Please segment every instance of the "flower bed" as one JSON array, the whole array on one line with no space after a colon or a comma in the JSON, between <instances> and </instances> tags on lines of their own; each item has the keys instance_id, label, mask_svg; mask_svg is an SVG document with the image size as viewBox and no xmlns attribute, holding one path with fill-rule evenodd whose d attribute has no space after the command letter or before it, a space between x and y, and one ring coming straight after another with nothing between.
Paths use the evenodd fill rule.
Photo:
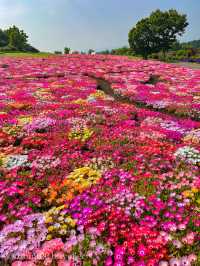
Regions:
<instances>
[{"instance_id":1,"label":"flower bed","mask_svg":"<svg viewBox=\"0 0 200 266\"><path fill-rule=\"evenodd\" d=\"M87 265L179 266L200 264L200 170L200 144L199 123L200 99L199 90L200 72L152 61L133 61L124 57L106 56L91 56L71 55L44 59L20 58L1 58L0 67L0 224L0 262L4 265L56 265L60 266ZM98 90L97 77L109 82L114 93L130 98L130 103ZM157 76L156 84L150 84L152 75Z\"/></svg>"}]
</instances>

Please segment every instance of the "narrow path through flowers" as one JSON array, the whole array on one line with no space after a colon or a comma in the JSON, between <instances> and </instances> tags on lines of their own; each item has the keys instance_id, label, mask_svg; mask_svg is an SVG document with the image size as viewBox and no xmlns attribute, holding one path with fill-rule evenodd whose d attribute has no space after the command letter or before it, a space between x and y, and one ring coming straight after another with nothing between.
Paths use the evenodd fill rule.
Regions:
<instances>
[{"instance_id":1,"label":"narrow path through flowers","mask_svg":"<svg viewBox=\"0 0 200 266\"><path fill-rule=\"evenodd\" d=\"M88 74L86 74L84 75L95 80L97 84L97 90L103 91L106 94L112 97L117 101L122 103L131 104L139 108L143 108L148 109L154 111L160 112L166 114L179 118L188 118L191 116L188 114L181 114L181 116L170 112L165 109L155 108L151 106L149 106L142 102L133 100L128 96L123 95L115 92L115 91L111 86L110 82L105 79L96 77L96 76ZM158 78L155 76L151 76L149 80L145 82L140 82L143 84L151 84L151 80L153 80L154 83L154 78ZM200 116L198 117L193 118L194 121L200 121ZM118 74L120 73L119 71Z\"/></svg>"}]
</instances>

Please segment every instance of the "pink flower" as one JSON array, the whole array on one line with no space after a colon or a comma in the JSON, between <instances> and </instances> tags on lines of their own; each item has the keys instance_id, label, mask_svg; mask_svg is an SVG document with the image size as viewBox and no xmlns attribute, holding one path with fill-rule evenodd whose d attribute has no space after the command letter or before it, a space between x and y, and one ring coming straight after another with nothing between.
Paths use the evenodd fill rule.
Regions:
<instances>
[{"instance_id":1,"label":"pink flower","mask_svg":"<svg viewBox=\"0 0 200 266\"><path fill-rule=\"evenodd\" d=\"M12 263L12 266L22 266L23 264L23 262L21 261L16 261Z\"/></svg>"},{"instance_id":2,"label":"pink flower","mask_svg":"<svg viewBox=\"0 0 200 266\"><path fill-rule=\"evenodd\" d=\"M146 266L145 262L143 261L137 261L139 262L135 263L135 266Z\"/></svg>"},{"instance_id":3,"label":"pink flower","mask_svg":"<svg viewBox=\"0 0 200 266\"><path fill-rule=\"evenodd\" d=\"M140 244L137 251L138 256L142 257L146 256L147 253L147 249L144 245Z\"/></svg>"},{"instance_id":4,"label":"pink flower","mask_svg":"<svg viewBox=\"0 0 200 266\"><path fill-rule=\"evenodd\" d=\"M72 245L70 243L66 243L64 247L64 251L67 253L70 253L72 249Z\"/></svg>"},{"instance_id":5,"label":"pink flower","mask_svg":"<svg viewBox=\"0 0 200 266\"><path fill-rule=\"evenodd\" d=\"M128 265L129 264L133 264L135 261L135 259L131 256L129 256L127 260Z\"/></svg>"},{"instance_id":6,"label":"pink flower","mask_svg":"<svg viewBox=\"0 0 200 266\"><path fill-rule=\"evenodd\" d=\"M171 260L170 258L169 265L172 266L181 266L181 261L180 260L176 258L172 258Z\"/></svg>"},{"instance_id":7,"label":"pink flower","mask_svg":"<svg viewBox=\"0 0 200 266\"><path fill-rule=\"evenodd\" d=\"M159 264L159 266L168 266L170 264L166 261L161 261Z\"/></svg>"},{"instance_id":8,"label":"pink flower","mask_svg":"<svg viewBox=\"0 0 200 266\"><path fill-rule=\"evenodd\" d=\"M106 258L105 262L105 266L109 266L113 264L112 257L110 256Z\"/></svg>"},{"instance_id":9,"label":"pink flower","mask_svg":"<svg viewBox=\"0 0 200 266\"><path fill-rule=\"evenodd\" d=\"M38 249L36 254L36 258L34 259L38 260L42 260L47 256L47 252L45 255L45 252L42 250L40 250Z\"/></svg>"},{"instance_id":10,"label":"pink flower","mask_svg":"<svg viewBox=\"0 0 200 266\"><path fill-rule=\"evenodd\" d=\"M191 263L195 262L197 260L197 256L194 254L190 254L188 257L188 258L190 262Z\"/></svg>"},{"instance_id":11,"label":"pink flower","mask_svg":"<svg viewBox=\"0 0 200 266\"><path fill-rule=\"evenodd\" d=\"M172 242L175 247L179 249L183 246L181 242L178 240L173 240Z\"/></svg>"},{"instance_id":12,"label":"pink flower","mask_svg":"<svg viewBox=\"0 0 200 266\"><path fill-rule=\"evenodd\" d=\"M184 256L186 257L182 257L181 260L181 266L190 266L191 264L188 258L189 257Z\"/></svg>"},{"instance_id":13,"label":"pink flower","mask_svg":"<svg viewBox=\"0 0 200 266\"><path fill-rule=\"evenodd\" d=\"M36 264L34 262L28 261L27 262L25 261L22 266L36 266Z\"/></svg>"},{"instance_id":14,"label":"pink flower","mask_svg":"<svg viewBox=\"0 0 200 266\"><path fill-rule=\"evenodd\" d=\"M36 266L36 264L34 262L30 261L16 261L12 263L12 266Z\"/></svg>"},{"instance_id":15,"label":"pink flower","mask_svg":"<svg viewBox=\"0 0 200 266\"><path fill-rule=\"evenodd\" d=\"M71 261L65 260L60 260L56 263L58 263L58 266L73 266L73 263Z\"/></svg>"},{"instance_id":16,"label":"pink flower","mask_svg":"<svg viewBox=\"0 0 200 266\"><path fill-rule=\"evenodd\" d=\"M64 253L60 251L61 252L56 252L54 256L55 258L55 259L59 260L63 260L65 258Z\"/></svg>"},{"instance_id":17,"label":"pink flower","mask_svg":"<svg viewBox=\"0 0 200 266\"><path fill-rule=\"evenodd\" d=\"M118 261L114 263L113 266L124 266L125 264L124 263L120 261L121 262Z\"/></svg>"},{"instance_id":18,"label":"pink flower","mask_svg":"<svg viewBox=\"0 0 200 266\"><path fill-rule=\"evenodd\" d=\"M183 224L179 224L178 227L179 230L185 230L186 229L186 225L182 223Z\"/></svg>"},{"instance_id":19,"label":"pink flower","mask_svg":"<svg viewBox=\"0 0 200 266\"><path fill-rule=\"evenodd\" d=\"M93 253L90 249L87 253L87 255L90 259L91 258L93 257Z\"/></svg>"},{"instance_id":20,"label":"pink flower","mask_svg":"<svg viewBox=\"0 0 200 266\"><path fill-rule=\"evenodd\" d=\"M190 244L193 244L195 238L195 234L192 232L190 233L189 233L182 239L184 243L192 245Z\"/></svg>"},{"instance_id":21,"label":"pink flower","mask_svg":"<svg viewBox=\"0 0 200 266\"><path fill-rule=\"evenodd\" d=\"M50 266L52 263L52 258L48 257L44 260L44 265L46 266Z\"/></svg>"}]
</instances>

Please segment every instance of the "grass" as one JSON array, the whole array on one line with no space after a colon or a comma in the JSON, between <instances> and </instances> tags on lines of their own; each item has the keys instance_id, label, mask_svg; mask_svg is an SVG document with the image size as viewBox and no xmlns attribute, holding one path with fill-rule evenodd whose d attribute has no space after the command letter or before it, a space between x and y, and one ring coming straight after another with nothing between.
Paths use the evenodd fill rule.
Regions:
<instances>
[{"instance_id":1,"label":"grass","mask_svg":"<svg viewBox=\"0 0 200 266\"><path fill-rule=\"evenodd\" d=\"M4 56L8 57L6 56L11 57L37 57L35 58L40 57L47 57L53 55L52 53L44 52L34 53L18 52L9 52L11 53L7 52L3 53L4 52L0 52L0 57Z\"/></svg>"},{"instance_id":2,"label":"grass","mask_svg":"<svg viewBox=\"0 0 200 266\"><path fill-rule=\"evenodd\" d=\"M128 56L129 59L137 60L141 60L142 58L142 57L134 55L135 56Z\"/></svg>"}]
</instances>

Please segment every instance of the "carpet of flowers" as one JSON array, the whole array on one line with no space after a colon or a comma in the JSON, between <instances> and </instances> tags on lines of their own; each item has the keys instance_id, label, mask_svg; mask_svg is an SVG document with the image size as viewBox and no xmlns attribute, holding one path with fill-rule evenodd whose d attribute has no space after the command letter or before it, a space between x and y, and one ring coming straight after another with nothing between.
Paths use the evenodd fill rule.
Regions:
<instances>
[{"instance_id":1,"label":"carpet of flowers","mask_svg":"<svg viewBox=\"0 0 200 266\"><path fill-rule=\"evenodd\" d=\"M193 70L153 61L133 60L123 57L92 55L93 56L71 55L45 58L13 58L1 57L0 62L0 265L25 266L74 266L78 265L89 266L95 265L116 266L196 266L200 265L200 74L200 70ZM120 101L98 89L97 79L102 79L108 82L115 95L130 98L131 103ZM149 82L154 75L156 82Z\"/></svg>"}]
</instances>

